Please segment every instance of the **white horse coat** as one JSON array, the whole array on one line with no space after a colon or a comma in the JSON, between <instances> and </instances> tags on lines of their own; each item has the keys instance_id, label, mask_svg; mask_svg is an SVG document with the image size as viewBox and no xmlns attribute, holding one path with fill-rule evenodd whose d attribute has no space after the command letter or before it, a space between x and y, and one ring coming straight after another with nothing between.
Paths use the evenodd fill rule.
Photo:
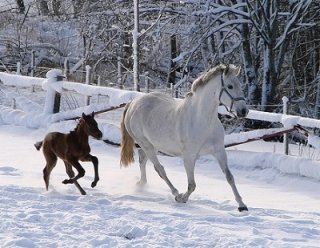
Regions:
<instances>
[{"instance_id":1,"label":"white horse coat","mask_svg":"<svg viewBox=\"0 0 320 248\"><path fill-rule=\"evenodd\" d=\"M121 164L126 166L133 161L133 149L134 141L142 148L139 150L141 175L140 184L146 184L146 161L150 159L159 175L167 183L178 202L186 202L196 186L194 178L194 169L196 160L202 155L211 154L218 160L220 166L232 188L235 198L239 205L239 211L247 210L246 205L242 201L234 182L233 177L227 165L227 158L224 143L224 129L218 117L217 109L220 103L225 105L230 112L234 113L238 116L243 117L247 115L248 111L238 78L239 68L232 65L227 66L223 65L219 65L198 78L193 84L191 92L189 92L184 100L178 101L168 96L161 93L152 93L144 95L135 99L126 106L121 124L123 137L122 143L121 160ZM167 177L164 168L160 163L156 155L158 151L169 155L182 157L186 171L188 180L188 189L186 193L180 194Z\"/></svg>"}]
</instances>

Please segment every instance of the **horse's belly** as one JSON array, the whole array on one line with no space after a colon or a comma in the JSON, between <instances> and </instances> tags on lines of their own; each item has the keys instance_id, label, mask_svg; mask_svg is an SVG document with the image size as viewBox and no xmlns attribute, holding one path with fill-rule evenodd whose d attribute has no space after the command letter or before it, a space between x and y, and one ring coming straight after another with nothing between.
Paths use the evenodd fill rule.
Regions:
<instances>
[{"instance_id":1,"label":"horse's belly","mask_svg":"<svg viewBox=\"0 0 320 248\"><path fill-rule=\"evenodd\" d=\"M179 146L175 145L169 145L171 144L164 145L164 143L157 143L156 141L156 144L153 144L157 151L161 152L168 155L175 156L180 156L181 154L181 149L180 151Z\"/></svg>"}]
</instances>

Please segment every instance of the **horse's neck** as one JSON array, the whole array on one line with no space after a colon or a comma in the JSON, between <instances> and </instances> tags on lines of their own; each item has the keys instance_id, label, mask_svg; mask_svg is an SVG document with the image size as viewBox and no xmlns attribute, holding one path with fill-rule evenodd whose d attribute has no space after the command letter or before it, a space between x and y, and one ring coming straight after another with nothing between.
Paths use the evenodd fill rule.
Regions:
<instances>
[{"instance_id":1,"label":"horse's neck","mask_svg":"<svg viewBox=\"0 0 320 248\"><path fill-rule=\"evenodd\" d=\"M85 124L80 122L76 128L75 132L79 143L87 143L88 141L88 133L87 128Z\"/></svg>"},{"instance_id":2,"label":"horse's neck","mask_svg":"<svg viewBox=\"0 0 320 248\"><path fill-rule=\"evenodd\" d=\"M197 90L192 97L193 105L194 110L195 108L196 113L203 116L207 119L211 117L212 118L217 118L218 113L219 97L220 91L221 89L220 76L215 78L210 80L213 80L213 82L209 82L201 88L198 88Z\"/></svg>"}]
</instances>

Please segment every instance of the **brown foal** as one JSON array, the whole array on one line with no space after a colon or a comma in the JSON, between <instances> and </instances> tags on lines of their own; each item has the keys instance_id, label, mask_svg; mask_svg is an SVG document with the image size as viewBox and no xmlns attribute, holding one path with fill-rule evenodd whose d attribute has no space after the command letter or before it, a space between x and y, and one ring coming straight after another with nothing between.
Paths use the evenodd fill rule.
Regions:
<instances>
[{"instance_id":1,"label":"brown foal","mask_svg":"<svg viewBox=\"0 0 320 248\"><path fill-rule=\"evenodd\" d=\"M98 125L94 118L94 111L91 115L86 115L83 113L76 128L68 134L64 134L59 132L51 132L46 135L43 141L39 141L34 145L38 151L43 145L43 153L46 160L46 165L43 171L43 176L47 190L48 190L50 174L57 162L58 157L64 161L66 169L69 179L65 179L62 183L67 184L74 184L79 190L82 195L85 195L86 193L79 184L77 180L85 175L85 171L79 162L79 161L92 161L94 168L94 180L90 186L94 188L99 180L98 169L98 158L90 154L89 135L97 139L102 139L102 132L99 130ZM76 169L78 173L76 177L72 167Z\"/></svg>"}]
</instances>

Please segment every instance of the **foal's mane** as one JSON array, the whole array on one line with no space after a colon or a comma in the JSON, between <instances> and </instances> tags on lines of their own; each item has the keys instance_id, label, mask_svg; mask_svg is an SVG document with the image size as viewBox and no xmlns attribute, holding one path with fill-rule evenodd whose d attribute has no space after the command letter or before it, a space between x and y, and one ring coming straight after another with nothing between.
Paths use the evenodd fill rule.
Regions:
<instances>
[{"instance_id":1,"label":"foal's mane","mask_svg":"<svg viewBox=\"0 0 320 248\"><path fill-rule=\"evenodd\" d=\"M207 84L211 79L217 75L217 74L222 73L222 71L226 69L227 66L223 64L221 64L214 67L208 71L199 76L193 83L191 88L191 92L196 92L197 89Z\"/></svg>"},{"instance_id":2,"label":"foal's mane","mask_svg":"<svg viewBox=\"0 0 320 248\"><path fill-rule=\"evenodd\" d=\"M70 135L72 132L73 134L76 133L76 132L80 127L83 121L85 121L82 116L78 121L77 119L77 124L75 128L73 129L75 130L70 131Z\"/></svg>"}]
</instances>

